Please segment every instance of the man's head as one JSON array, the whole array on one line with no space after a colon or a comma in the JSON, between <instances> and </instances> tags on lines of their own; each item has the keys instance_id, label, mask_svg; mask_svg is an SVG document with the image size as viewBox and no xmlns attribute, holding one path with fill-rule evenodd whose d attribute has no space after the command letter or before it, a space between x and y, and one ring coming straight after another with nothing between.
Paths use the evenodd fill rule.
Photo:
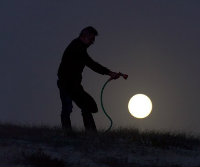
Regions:
<instances>
[{"instance_id":1,"label":"man's head","mask_svg":"<svg viewBox=\"0 0 200 167\"><path fill-rule=\"evenodd\" d=\"M97 30L94 28L90 26L85 28L84 28L80 33L79 37L83 43L87 45L88 47L92 44L94 43L95 39L95 38L98 34Z\"/></svg>"}]
</instances>

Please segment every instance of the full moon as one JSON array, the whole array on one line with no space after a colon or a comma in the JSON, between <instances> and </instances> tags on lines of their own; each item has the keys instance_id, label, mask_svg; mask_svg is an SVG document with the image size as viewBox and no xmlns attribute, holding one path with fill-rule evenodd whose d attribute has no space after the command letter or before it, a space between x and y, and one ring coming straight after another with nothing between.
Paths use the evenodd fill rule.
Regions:
<instances>
[{"instance_id":1,"label":"full moon","mask_svg":"<svg viewBox=\"0 0 200 167\"><path fill-rule=\"evenodd\" d=\"M128 106L129 111L131 115L137 118L144 118L148 116L151 112L152 108L152 103L149 97L143 94L138 94L134 95L129 101Z\"/></svg>"}]
</instances>

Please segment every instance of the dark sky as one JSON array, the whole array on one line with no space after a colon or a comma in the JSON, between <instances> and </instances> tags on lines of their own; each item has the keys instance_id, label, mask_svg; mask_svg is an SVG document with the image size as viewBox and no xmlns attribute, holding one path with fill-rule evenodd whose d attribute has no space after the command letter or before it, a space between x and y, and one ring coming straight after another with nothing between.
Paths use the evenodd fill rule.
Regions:
<instances>
[{"instance_id":1,"label":"dark sky","mask_svg":"<svg viewBox=\"0 0 200 167\"><path fill-rule=\"evenodd\" d=\"M109 83L104 92L104 102L106 110L113 119L114 127L134 127L142 129L180 131L200 133L200 127L200 93L199 89L200 83L199 71L200 65L200 1L190 0L123 0L103 0L99 1L89 0L17 0L1 0L0 7L0 18L1 22L0 31L0 72L1 76L0 97L1 108L0 121L24 124L31 124L60 125L60 104L59 94L56 84L58 67L60 63L63 51L70 41L77 37L81 29L89 25L94 26L99 32L95 44L88 49L88 53L95 60L114 71L120 71L129 74L128 80L120 79ZM86 67L83 73L83 86L95 99L99 108L99 113L94 115L98 128L105 128L109 126L109 122L102 112L100 104L100 91L108 76L99 75ZM137 93L143 93L149 96L153 103L153 110L150 116L145 119L138 120L130 115L127 107L129 98ZM83 127L80 110L75 105L72 117L73 126Z\"/></svg>"}]
</instances>

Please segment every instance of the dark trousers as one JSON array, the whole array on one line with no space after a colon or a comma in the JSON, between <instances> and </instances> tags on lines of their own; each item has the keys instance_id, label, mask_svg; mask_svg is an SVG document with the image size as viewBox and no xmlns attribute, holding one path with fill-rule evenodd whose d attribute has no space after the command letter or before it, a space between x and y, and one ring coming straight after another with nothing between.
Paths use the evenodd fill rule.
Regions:
<instances>
[{"instance_id":1,"label":"dark trousers","mask_svg":"<svg viewBox=\"0 0 200 167\"><path fill-rule=\"evenodd\" d=\"M63 129L71 130L72 129L71 124L70 115L72 111L73 105L72 106L72 101L80 108L82 112L83 122L86 130L91 131L96 131L96 127L92 114L98 112L97 104L96 103L94 99L86 92L84 90L82 86L83 85L79 85L71 87L65 87L60 84L58 80L58 86L60 93L60 97L62 104L61 117L61 121Z\"/></svg>"}]
</instances>

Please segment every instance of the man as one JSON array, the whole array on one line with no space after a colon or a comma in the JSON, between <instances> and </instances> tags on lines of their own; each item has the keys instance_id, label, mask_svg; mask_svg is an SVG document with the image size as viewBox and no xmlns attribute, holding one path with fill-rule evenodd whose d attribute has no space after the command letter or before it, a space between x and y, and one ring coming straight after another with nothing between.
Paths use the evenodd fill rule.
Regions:
<instances>
[{"instance_id":1,"label":"man","mask_svg":"<svg viewBox=\"0 0 200 167\"><path fill-rule=\"evenodd\" d=\"M71 131L72 129L70 117L71 112L73 107L72 102L73 100L80 109L81 109L82 113L83 121L86 131L91 131L95 132L97 131L95 123L92 114L98 112L97 104L94 100L83 88L81 84L82 76L82 72L85 66L89 67L89 68L98 73L104 75L109 75L113 80L119 77L117 73L110 70L96 62L89 56L87 52L87 48L95 42L95 38L98 34L97 30L90 26L83 29L80 34L78 38L74 39L68 46L65 50L58 71L58 80L57 84L60 92L60 96L62 104L61 119L62 127L64 130Z\"/></svg>"}]
</instances>

